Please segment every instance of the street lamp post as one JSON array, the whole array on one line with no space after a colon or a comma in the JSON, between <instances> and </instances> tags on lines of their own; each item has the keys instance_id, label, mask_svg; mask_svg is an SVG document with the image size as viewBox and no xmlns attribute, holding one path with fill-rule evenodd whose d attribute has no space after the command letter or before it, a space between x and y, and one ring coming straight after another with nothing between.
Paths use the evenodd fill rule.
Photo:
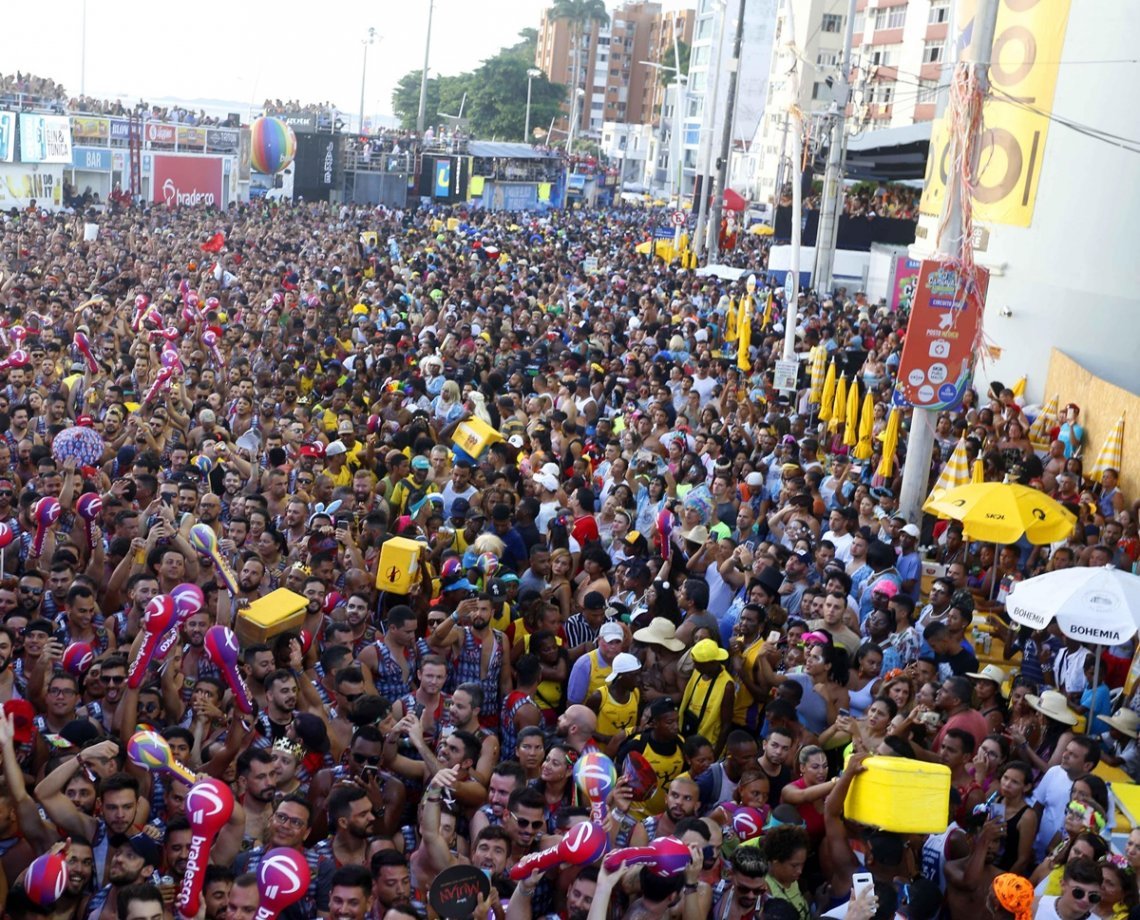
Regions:
<instances>
[{"instance_id":1,"label":"street lamp post","mask_svg":"<svg viewBox=\"0 0 1140 920\"><path fill-rule=\"evenodd\" d=\"M428 72L430 53L431 33L434 8L434 0L428 0L429 10L424 56L424 62L421 74L421 81L419 102L417 118L417 133L422 137L425 129L426 115L427 91Z\"/></svg>"},{"instance_id":2,"label":"street lamp post","mask_svg":"<svg viewBox=\"0 0 1140 920\"><path fill-rule=\"evenodd\" d=\"M666 65L651 61L639 61L640 64L654 69L673 73L675 78L671 85L674 90L674 116L671 123L672 135L671 139L674 153L670 155L669 184L669 197L676 195L678 209L680 208L682 191L681 136L680 122L683 109L687 76L679 71L679 67ZM675 50L675 60L680 61Z\"/></svg>"},{"instance_id":3,"label":"street lamp post","mask_svg":"<svg viewBox=\"0 0 1140 920\"><path fill-rule=\"evenodd\" d=\"M368 49L376 41L376 29L373 27L369 27L366 39L362 39L363 51L363 56L359 113L359 131L363 136L364 130L364 121L365 91Z\"/></svg>"},{"instance_id":4,"label":"street lamp post","mask_svg":"<svg viewBox=\"0 0 1140 920\"><path fill-rule=\"evenodd\" d=\"M533 79L541 75L542 71L536 68L531 68L527 70L527 96L525 122L524 137L524 142L530 143L531 92Z\"/></svg>"}]
</instances>

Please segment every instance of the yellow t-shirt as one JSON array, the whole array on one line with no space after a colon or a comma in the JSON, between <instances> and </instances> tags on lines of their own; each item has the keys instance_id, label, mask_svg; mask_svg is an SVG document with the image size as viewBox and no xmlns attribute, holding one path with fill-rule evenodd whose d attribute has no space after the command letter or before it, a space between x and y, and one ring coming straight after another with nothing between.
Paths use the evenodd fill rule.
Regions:
<instances>
[{"instance_id":1,"label":"yellow t-shirt","mask_svg":"<svg viewBox=\"0 0 1140 920\"><path fill-rule=\"evenodd\" d=\"M610 687L606 683L600 688L601 700L597 721L597 732L605 736L612 736L623 730L628 734L636 728L640 699L640 692L637 688L631 692L629 700L624 703L617 702L610 694Z\"/></svg>"}]
</instances>

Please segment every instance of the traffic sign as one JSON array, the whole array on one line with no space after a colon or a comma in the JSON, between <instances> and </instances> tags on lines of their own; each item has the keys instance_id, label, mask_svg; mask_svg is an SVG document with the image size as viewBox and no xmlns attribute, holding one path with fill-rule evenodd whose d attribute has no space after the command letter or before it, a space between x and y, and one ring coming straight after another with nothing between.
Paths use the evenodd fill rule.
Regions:
<instances>
[{"instance_id":1,"label":"traffic sign","mask_svg":"<svg viewBox=\"0 0 1140 920\"><path fill-rule=\"evenodd\" d=\"M681 227L685 225L687 221L685 213L680 210L675 210L671 216L671 221L674 227Z\"/></svg>"}]
</instances>

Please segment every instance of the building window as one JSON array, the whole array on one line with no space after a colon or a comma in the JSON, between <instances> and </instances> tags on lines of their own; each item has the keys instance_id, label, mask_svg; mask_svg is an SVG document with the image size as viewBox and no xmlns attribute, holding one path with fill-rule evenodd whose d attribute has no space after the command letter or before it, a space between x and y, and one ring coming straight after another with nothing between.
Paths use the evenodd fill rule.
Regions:
<instances>
[{"instance_id":1,"label":"building window","mask_svg":"<svg viewBox=\"0 0 1140 920\"><path fill-rule=\"evenodd\" d=\"M879 66L888 67L893 66L894 56L894 48L881 48L871 53L871 61L874 66Z\"/></svg>"},{"instance_id":2,"label":"building window","mask_svg":"<svg viewBox=\"0 0 1140 920\"><path fill-rule=\"evenodd\" d=\"M945 45L944 41L939 40L937 41L927 41L924 45L922 61L924 64L937 63L943 60Z\"/></svg>"},{"instance_id":3,"label":"building window","mask_svg":"<svg viewBox=\"0 0 1140 920\"><path fill-rule=\"evenodd\" d=\"M916 97L916 103L920 104L929 103L933 103L936 99L939 85L937 80L920 80L920 85Z\"/></svg>"},{"instance_id":4,"label":"building window","mask_svg":"<svg viewBox=\"0 0 1140 920\"><path fill-rule=\"evenodd\" d=\"M858 11L855 16L853 30L855 34L859 34L863 32L865 28L865 13L862 11Z\"/></svg>"},{"instance_id":5,"label":"building window","mask_svg":"<svg viewBox=\"0 0 1140 920\"><path fill-rule=\"evenodd\" d=\"M820 51L817 55L816 65L820 68L832 68L838 65L839 51Z\"/></svg>"},{"instance_id":6,"label":"building window","mask_svg":"<svg viewBox=\"0 0 1140 920\"><path fill-rule=\"evenodd\" d=\"M812 95L812 100L821 100L829 98L829 94L827 84L824 82L816 82L813 84Z\"/></svg>"},{"instance_id":7,"label":"building window","mask_svg":"<svg viewBox=\"0 0 1140 920\"><path fill-rule=\"evenodd\" d=\"M929 12L928 24L942 24L948 22L950 15L950 0L932 0Z\"/></svg>"},{"instance_id":8,"label":"building window","mask_svg":"<svg viewBox=\"0 0 1140 920\"><path fill-rule=\"evenodd\" d=\"M821 31L824 32L837 33L842 32L844 16L837 14L825 14L822 16Z\"/></svg>"}]
</instances>

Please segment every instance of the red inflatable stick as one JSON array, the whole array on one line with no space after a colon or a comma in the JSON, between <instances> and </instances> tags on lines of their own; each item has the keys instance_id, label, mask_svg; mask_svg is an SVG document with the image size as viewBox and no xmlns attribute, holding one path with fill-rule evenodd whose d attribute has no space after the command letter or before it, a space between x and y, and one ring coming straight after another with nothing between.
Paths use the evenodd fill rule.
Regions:
<instances>
[{"instance_id":1,"label":"red inflatable stick","mask_svg":"<svg viewBox=\"0 0 1140 920\"><path fill-rule=\"evenodd\" d=\"M272 920L305 896L311 881L310 869L304 856L295 849L282 847L272 849L265 853L258 866L257 877L260 905L254 920Z\"/></svg>"},{"instance_id":2,"label":"red inflatable stick","mask_svg":"<svg viewBox=\"0 0 1140 920\"><path fill-rule=\"evenodd\" d=\"M61 507L57 499L46 495L35 504L33 516L36 523L36 530L33 538L32 555L38 558L41 554L44 540L48 530L59 518L61 514Z\"/></svg>"},{"instance_id":3,"label":"red inflatable stick","mask_svg":"<svg viewBox=\"0 0 1140 920\"><path fill-rule=\"evenodd\" d=\"M193 917L197 915L212 843L232 815L234 808L234 797L228 786L213 778L198 780L191 788L185 798L185 812L192 834L185 873L177 902L177 908L183 917Z\"/></svg>"},{"instance_id":4,"label":"red inflatable stick","mask_svg":"<svg viewBox=\"0 0 1140 920\"><path fill-rule=\"evenodd\" d=\"M148 665L160 641L172 624L175 614L174 601L168 595L157 595L146 606L143 623L143 640L138 653L131 661L126 684L133 689L140 686L145 676Z\"/></svg>"},{"instance_id":5,"label":"red inflatable stick","mask_svg":"<svg viewBox=\"0 0 1140 920\"><path fill-rule=\"evenodd\" d=\"M623 864L643 864L649 866L656 875L663 877L672 877L682 874L691 861L691 854L687 845L675 837L663 837L655 840L647 847L629 847L613 851L606 856L603 865L607 871L613 871Z\"/></svg>"},{"instance_id":6,"label":"red inflatable stick","mask_svg":"<svg viewBox=\"0 0 1140 920\"><path fill-rule=\"evenodd\" d=\"M216 625L208 629L203 643L207 658L219 669L233 693L235 704L246 714L253 712L250 695L238 668L239 646L236 635L228 627Z\"/></svg>"},{"instance_id":7,"label":"red inflatable stick","mask_svg":"<svg viewBox=\"0 0 1140 920\"><path fill-rule=\"evenodd\" d=\"M524 856L508 873L515 882L526 878L533 872L546 870L562 864L583 865L591 863L604 854L608 845L608 838L604 830L598 825L592 822L582 822L572 827L558 844L541 851Z\"/></svg>"}]
</instances>

